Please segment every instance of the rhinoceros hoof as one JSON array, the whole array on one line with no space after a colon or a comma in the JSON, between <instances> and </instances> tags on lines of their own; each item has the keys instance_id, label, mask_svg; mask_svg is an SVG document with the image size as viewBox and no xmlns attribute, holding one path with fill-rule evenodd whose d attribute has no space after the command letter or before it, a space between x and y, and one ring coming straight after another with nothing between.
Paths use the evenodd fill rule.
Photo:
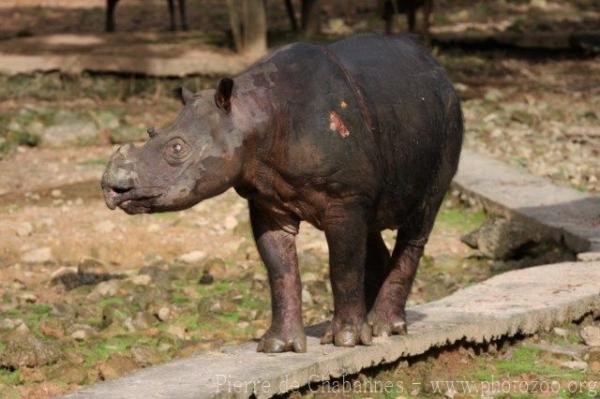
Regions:
<instances>
[{"instance_id":1,"label":"rhinoceros hoof","mask_svg":"<svg viewBox=\"0 0 600 399\"><path fill-rule=\"evenodd\" d=\"M368 319L369 324L372 328L372 332L373 336L380 336L403 335L407 333L407 324L404 316L394 315L381 315L376 310L369 312Z\"/></svg>"},{"instance_id":2,"label":"rhinoceros hoof","mask_svg":"<svg viewBox=\"0 0 600 399\"><path fill-rule=\"evenodd\" d=\"M273 353L278 353L290 351L298 353L303 353L307 351L306 336L303 330L292 333L272 332L274 331L268 330L260 340L257 349L258 352Z\"/></svg>"},{"instance_id":3,"label":"rhinoceros hoof","mask_svg":"<svg viewBox=\"0 0 600 399\"><path fill-rule=\"evenodd\" d=\"M366 322L353 324L345 323L347 324L337 323L333 320L321 339L321 344L327 344L332 343L336 346L349 347L353 347L357 345L371 345L372 339L371 327Z\"/></svg>"}]
</instances>

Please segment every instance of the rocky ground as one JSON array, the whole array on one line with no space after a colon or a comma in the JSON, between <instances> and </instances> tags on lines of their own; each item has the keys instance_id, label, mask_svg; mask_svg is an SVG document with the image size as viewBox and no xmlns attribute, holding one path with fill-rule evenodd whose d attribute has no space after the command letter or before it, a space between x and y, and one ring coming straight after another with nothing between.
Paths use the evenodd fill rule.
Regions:
<instances>
[{"instance_id":1,"label":"rocky ground","mask_svg":"<svg viewBox=\"0 0 600 399\"><path fill-rule=\"evenodd\" d=\"M266 277L251 238L245 204L232 191L179 213L131 217L105 209L97 183L113 145L142 139L146 126L162 126L175 116L180 106L168 93L182 83L197 90L215 85L215 78L191 78L184 81L118 76L40 74L32 76L0 77L0 397L47 398L97 381L114 378L134 370L206 349L259 337L268 325L269 307ZM596 193L600 191L600 62L591 56L433 49L448 70L463 100L466 128L466 145L565 185ZM560 397L595 397L583 384L595 382L600 389L597 319L589 318L546 333L480 348L450 348L356 378L363 381L394 380L412 388L368 397L471 397L458 387L434 389L431 383L437 379L543 381L557 380L561 385ZM426 251L410 298L411 304L432 300L504 270L573 258L571 254L547 243L517 242L506 222L489 219L472 203L454 193L447 198ZM587 1L560 2L535 0L498 2L501 6L480 2L471 7L462 0L446 4L436 16L439 28L457 26L463 29L520 29L534 24L541 29L555 29L568 21L577 28L598 20L598 10ZM101 26L101 1L63 1L60 9L39 8L43 0L19 0L20 10L1 31L6 37L78 29L78 24L95 31ZM327 252L322 233L303 225L299 245L306 324L317 323L331 316L331 299L326 266ZM141 2L123 2L122 28L126 30L160 28L159 17L129 18ZM539 385L520 396L517 391L500 397L536 397L543 393ZM316 387L318 393L304 391L302 395L330 396L324 387ZM217 34L224 19L216 16L210 32ZM354 27L363 19L347 15L344 23ZM347 29L337 21L325 27L332 32ZM569 381L576 381L582 392L569 392ZM3 2L0 14L15 11ZM40 14L56 23L39 24ZM385 232L388 245L393 241L393 232ZM76 8L90 6L89 12L83 14ZM27 33L16 28L27 25Z\"/></svg>"},{"instance_id":2,"label":"rocky ground","mask_svg":"<svg viewBox=\"0 0 600 399\"><path fill-rule=\"evenodd\" d=\"M20 204L2 203L1 211L3 220L0 275L0 387L7 396L46 397L73 389L79 385L117 377L136 368L158 363L199 350L259 337L268 325L269 305L265 273L254 248L244 202L232 192L205 202L187 211L171 214L131 217L105 208L96 185L79 184L77 190L57 189L28 196ZM472 250L460 242L460 236L478 226L484 219L483 213L459 206L458 201L449 199L441 215L416 282L411 304L440 297L467 284L486 278L494 272L491 261L468 257ZM306 324L324 321L331 315L331 300L326 267L327 253L322 233L304 225L299 242L299 254L304 284L303 298ZM394 235L388 231L385 238L391 244Z\"/></svg>"},{"instance_id":3,"label":"rocky ground","mask_svg":"<svg viewBox=\"0 0 600 399\"><path fill-rule=\"evenodd\" d=\"M440 350L431 351L423 355L400 362L381 369L340 380L312 386L293 395L318 398L353 396L344 392L355 392L354 396L380 398L454 398L458 399L493 398L518 398L522 399L545 398L597 398L600 392L600 319L589 316L576 323L569 324L531 336L497 341L482 346L458 345Z\"/></svg>"}]
</instances>

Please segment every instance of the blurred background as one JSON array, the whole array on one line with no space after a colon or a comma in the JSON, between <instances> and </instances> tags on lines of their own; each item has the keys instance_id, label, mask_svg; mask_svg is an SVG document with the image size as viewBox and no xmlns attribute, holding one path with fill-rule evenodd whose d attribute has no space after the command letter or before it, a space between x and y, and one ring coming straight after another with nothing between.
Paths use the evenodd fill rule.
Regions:
<instances>
[{"instance_id":1,"label":"blurred background","mask_svg":"<svg viewBox=\"0 0 600 399\"><path fill-rule=\"evenodd\" d=\"M420 35L449 74L462 99L466 126L465 147L580 191L597 194L600 189L600 4L597 0L426 0L422 1L332 0L178 0L0 0L0 398L46 398L204 349L259 337L269 325L268 284L251 236L245 203L231 191L182 212L131 217L104 207L98 181L115 144L144 141L146 127L166 125L181 107L170 91L182 85L197 90L214 87L220 77L236 75L261 56L278 47L299 40L324 43L362 32L397 33L411 30ZM565 247L523 233L523 239L505 233L504 222L486 214L479 204L457 192L448 193L416 280L409 304L433 300L505 270L575 258ZM475 377L497 372L517 379L530 372L567 379L584 372L556 367L556 358L524 347L508 347L475 360L468 352L458 351L445 355L443 362L429 360L390 374L391 378L435 378L459 371ZM306 324L327 320L332 311L325 240L320 232L303 224L299 242ZM563 345L574 340L576 328L568 325L563 333L543 338ZM506 362L508 351L514 354L519 369ZM393 242L394 232L385 232L387 243Z\"/></svg>"}]
</instances>

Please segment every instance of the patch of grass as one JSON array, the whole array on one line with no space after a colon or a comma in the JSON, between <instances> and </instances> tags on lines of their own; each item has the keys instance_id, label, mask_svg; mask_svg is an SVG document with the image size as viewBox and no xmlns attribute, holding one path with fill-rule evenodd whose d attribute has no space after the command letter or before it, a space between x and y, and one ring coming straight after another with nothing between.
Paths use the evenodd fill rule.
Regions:
<instances>
[{"instance_id":1,"label":"patch of grass","mask_svg":"<svg viewBox=\"0 0 600 399\"><path fill-rule=\"evenodd\" d=\"M188 296L184 294L179 292L176 292L172 294L171 298L171 302L174 304L185 304L190 302L190 300Z\"/></svg>"},{"instance_id":2,"label":"patch of grass","mask_svg":"<svg viewBox=\"0 0 600 399\"><path fill-rule=\"evenodd\" d=\"M108 162L109 161L105 158L93 158L95 159L90 159L79 162L79 165L86 166L105 166Z\"/></svg>"},{"instance_id":3,"label":"patch of grass","mask_svg":"<svg viewBox=\"0 0 600 399\"><path fill-rule=\"evenodd\" d=\"M92 366L99 362L106 360L111 354L116 353L123 354L135 345L147 344L152 346L156 346L156 339L144 336L128 334L129 335L119 335L102 340L90 345L89 341L78 345L80 351L85 358L86 366Z\"/></svg>"},{"instance_id":4,"label":"patch of grass","mask_svg":"<svg viewBox=\"0 0 600 399\"><path fill-rule=\"evenodd\" d=\"M125 304L125 299L121 297L110 297L108 298L104 298L100 300L98 304L99 306L100 307L116 305L121 305Z\"/></svg>"},{"instance_id":5,"label":"patch of grass","mask_svg":"<svg viewBox=\"0 0 600 399\"><path fill-rule=\"evenodd\" d=\"M175 323L175 324L179 324L183 326L189 331L193 331L197 330L201 328L201 325L196 314L188 314L190 315L185 315L179 318Z\"/></svg>"},{"instance_id":6,"label":"patch of grass","mask_svg":"<svg viewBox=\"0 0 600 399\"><path fill-rule=\"evenodd\" d=\"M20 371L18 370L14 370L12 371L7 369L1 368L0 369L0 386L1 384L12 385L16 385L20 383L21 379Z\"/></svg>"},{"instance_id":7,"label":"patch of grass","mask_svg":"<svg viewBox=\"0 0 600 399\"><path fill-rule=\"evenodd\" d=\"M30 305L30 311L37 315L41 315L40 316L49 314L52 310L52 306L48 304L34 304Z\"/></svg>"},{"instance_id":8,"label":"patch of grass","mask_svg":"<svg viewBox=\"0 0 600 399\"><path fill-rule=\"evenodd\" d=\"M219 281L214 284L210 285L201 285L197 287L198 294L204 297L205 296L221 294L225 294L231 291L233 288L231 283L227 281Z\"/></svg>"},{"instance_id":9,"label":"patch of grass","mask_svg":"<svg viewBox=\"0 0 600 399\"><path fill-rule=\"evenodd\" d=\"M448 228L456 229L461 233L467 233L477 228L485 221L486 217L485 213L482 211L475 211L457 208L447 208L441 210L436 219L436 227L443 229Z\"/></svg>"},{"instance_id":10,"label":"patch of grass","mask_svg":"<svg viewBox=\"0 0 600 399\"><path fill-rule=\"evenodd\" d=\"M236 311L234 312L224 313L218 316L219 320L225 323L236 323L238 322L240 318L240 314Z\"/></svg>"},{"instance_id":11,"label":"patch of grass","mask_svg":"<svg viewBox=\"0 0 600 399\"><path fill-rule=\"evenodd\" d=\"M522 345L514 348L511 359L495 359L491 362L482 363L485 361L481 360L482 367L473 372L473 377L480 381L486 381L499 380L498 373L511 377L518 377L524 375L534 375L540 378L564 379L571 381L578 381L584 378L584 374L579 371L560 368L547 364L544 360L544 352L537 348Z\"/></svg>"}]
</instances>

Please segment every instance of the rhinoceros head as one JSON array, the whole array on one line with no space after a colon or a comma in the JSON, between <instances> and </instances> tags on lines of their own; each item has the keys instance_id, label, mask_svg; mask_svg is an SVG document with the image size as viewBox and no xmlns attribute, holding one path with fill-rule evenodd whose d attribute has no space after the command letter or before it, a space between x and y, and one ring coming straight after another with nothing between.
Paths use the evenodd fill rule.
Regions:
<instances>
[{"instance_id":1,"label":"rhinoceros head","mask_svg":"<svg viewBox=\"0 0 600 399\"><path fill-rule=\"evenodd\" d=\"M112 209L119 207L129 214L178 210L190 207L202 200L219 194L231 187L241 173L242 161L241 147L243 135L235 128L231 112L231 99L234 82L230 79L222 79L219 84L217 90L206 90L195 94L184 88L177 90L184 107L172 125L160 129L148 128L149 139L141 146L129 145L121 146L112 156L102 178L101 184L107 206Z\"/></svg>"}]
</instances>

